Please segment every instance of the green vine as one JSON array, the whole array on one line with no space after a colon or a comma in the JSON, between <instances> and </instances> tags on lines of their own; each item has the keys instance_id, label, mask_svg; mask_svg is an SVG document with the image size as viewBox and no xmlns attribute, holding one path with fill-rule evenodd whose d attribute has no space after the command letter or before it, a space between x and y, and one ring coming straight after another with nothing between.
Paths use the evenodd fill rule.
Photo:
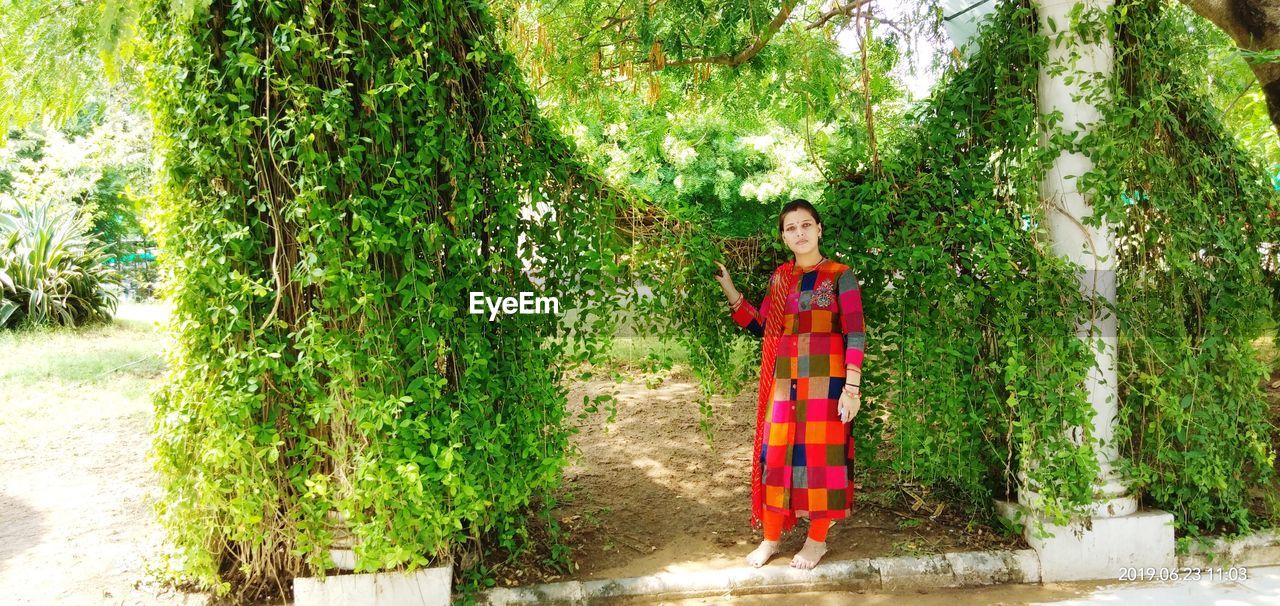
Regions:
<instances>
[{"instance_id":1,"label":"green vine","mask_svg":"<svg viewBox=\"0 0 1280 606\"><path fill-rule=\"evenodd\" d=\"M619 284L616 197L574 159L574 148L541 119L484 6L474 3L386 3L217 0L186 18L170 14L164 1L148 14L149 96L165 163L159 190L165 272L177 343L166 384L156 399L155 454L165 491L159 514L177 548L168 562L172 575L246 597L285 590L289 579L333 570L328 548L339 533L354 535L357 572L452 564L464 594L493 579L481 563L494 553L515 556L530 546L529 514L539 514L556 542L553 495L569 453L565 381L578 361L600 358L614 329L611 299ZM560 314L480 316L469 312L470 291L509 297L523 291L559 298ZM555 565L566 565L564 550L552 550Z\"/></svg>"},{"instance_id":2,"label":"green vine","mask_svg":"<svg viewBox=\"0 0 1280 606\"><path fill-rule=\"evenodd\" d=\"M984 28L968 63L948 73L928 102L911 117L915 126L905 145L885 153L882 172L853 172L829 189L825 198L832 251L859 272L868 321L868 360L863 381L868 398L854 426L863 464L936 489L977 517L989 517L995 498L1013 498L1021 471L1036 488L1051 519L1060 523L1089 504L1097 468L1091 439L1072 441L1068 427L1090 427L1093 411L1078 386L1093 363L1087 346L1075 336L1075 324L1090 307L1079 293L1074 271L1050 249L1037 186L1057 150L1039 145L1041 133L1054 130L1057 116L1041 117L1036 104L1037 67L1045 60L1047 39L1036 34L1034 13L1024 2L1003 4ZM875 455L886 440L893 444L891 461L880 461Z\"/></svg>"},{"instance_id":3,"label":"green vine","mask_svg":"<svg viewBox=\"0 0 1280 606\"><path fill-rule=\"evenodd\" d=\"M1113 101L1105 107L1105 126L1081 144L1098 160L1094 171L1085 177L1097 193L1097 213L1118 225L1118 305L1120 321L1120 436L1131 455L1126 470L1153 506L1173 512L1180 533L1248 532L1262 524L1280 522L1275 446L1278 434L1267 418L1267 401L1261 386L1270 371L1256 356L1253 343L1275 324L1275 260L1266 271L1260 252L1265 243L1280 241L1280 224L1273 215L1280 197L1257 160L1244 153L1206 97L1208 57L1188 56L1189 34L1178 12L1185 9L1150 0L1117 2L1113 18L1116 53L1114 78L1105 84Z\"/></svg>"}]
</instances>

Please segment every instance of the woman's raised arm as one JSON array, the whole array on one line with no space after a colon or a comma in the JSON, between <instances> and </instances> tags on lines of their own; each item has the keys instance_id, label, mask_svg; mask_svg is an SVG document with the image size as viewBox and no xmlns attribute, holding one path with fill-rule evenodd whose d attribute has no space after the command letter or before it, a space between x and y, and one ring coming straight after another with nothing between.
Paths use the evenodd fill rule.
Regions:
<instances>
[{"instance_id":1,"label":"woman's raised arm","mask_svg":"<svg viewBox=\"0 0 1280 606\"><path fill-rule=\"evenodd\" d=\"M759 310L768 309L769 301L769 294L767 293L759 309L752 305L734 286L726 268L721 264L717 262L720 271L716 276L729 301L733 320L756 337L764 337L765 318ZM772 276L769 284L772 285Z\"/></svg>"}]
</instances>

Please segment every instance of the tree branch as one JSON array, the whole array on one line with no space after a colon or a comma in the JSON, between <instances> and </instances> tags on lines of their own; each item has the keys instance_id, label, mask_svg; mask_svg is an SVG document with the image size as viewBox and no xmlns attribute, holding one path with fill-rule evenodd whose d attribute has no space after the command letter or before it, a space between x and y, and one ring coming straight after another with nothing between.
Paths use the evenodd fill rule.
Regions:
<instances>
[{"instance_id":1,"label":"tree branch","mask_svg":"<svg viewBox=\"0 0 1280 606\"><path fill-rule=\"evenodd\" d=\"M751 45L737 54L729 54L666 62L665 67L676 67L700 64L712 64L736 67L749 60L762 50L787 21L795 7L797 0L785 0L780 8L778 13ZM873 0L852 0L848 3L839 4L820 15L817 20L809 23L805 28L811 30L821 27L834 18L841 16L847 17L863 7L875 1ZM875 20L905 34L898 23L885 19L874 18Z\"/></svg>"},{"instance_id":2,"label":"tree branch","mask_svg":"<svg viewBox=\"0 0 1280 606\"><path fill-rule=\"evenodd\" d=\"M869 8L864 14L861 6L858 6L853 21L860 37L861 73L865 103L865 112L869 144L872 158L872 170L882 175L875 135L874 116L872 102L872 92L870 88L870 76L867 56L870 40L871 20L872 16ZM859 17L865 17L864 24L859 23Z\"/></svg>"},{"instance_id":3,"label":"tree branch","mask_svg":"<svg viewBox=\"0 0 1280 606\"><path fill-rule=\"evenodd\" d=\"M896 31L904 37L908 37L909 34L900 22L884 18L872 16L870 20L886 26Z\"/></svg>"},{"instance_id":4,"label":"tree branch","mask_svg":"<svg viewBox=\"0 0 1280 606\"><path fill-rule=\"evenodd\" d=\"M874 0L854 0L843 5L839 4L819 16L819 19L809 24L806 29L812 30L821 27L834 18L840 16L848 17L863 6Z\"/></svg>"},{"instance_id":5,"label":"tree branch","mask_svg":"<svg viewBox=\"0 0 1280 606\"><path fill-rule=\"evenodd\" d=\"M1181 0L1181 2L1193 11L1211 22L1225 32L1243 48L1248 48L1249 33L1244 24L1238 22L1232 15L1231 4L1228 0Z\"/></svg>"},{"instance_id":6,"label":"tree branch","mask_svg":"<svg viewBox=\"0 0 1280 606\"><path fill-rule=\"evenodd\" d=\"M733 67L739 66L749 60L768 44L771 39L788 19L798 0L784 0L778 13L751 45L737 54L708 57L703 57L678 61L667 62L664 67L685 66L699 64L715 64Z\"/></svg>"},{"instance_id":7,"label":"tree branch","mask_svg":"<svg viewBox=\"0 0 1280 606\"><path fill-rule=\"evenodd\" d=\"M1275 0L1181 0L1182 3L1229 35L1240 49L1247 51L1267 51L1280 49L1280 3ZM1259 82L1266 100L1269 116L1277 132L1280 133L1280 64L1270 63L1249 63L1249 67Z\"/></svg>"}]
</instances>

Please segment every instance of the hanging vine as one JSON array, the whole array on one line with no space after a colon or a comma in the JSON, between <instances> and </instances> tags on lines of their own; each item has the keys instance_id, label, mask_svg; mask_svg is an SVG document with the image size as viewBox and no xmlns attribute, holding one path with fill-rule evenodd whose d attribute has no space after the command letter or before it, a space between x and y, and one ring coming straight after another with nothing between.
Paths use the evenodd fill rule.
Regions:
<instances>
[{"instance_id":1,"label":"hanging vine","mask_svg":"<svg viewBox=\"0 0 1280 606\"><path fill-rule=\"evenodd\" d=\"M1280 477L1276 472L1277 431L1268 420L1264 385L1270 370L1256 357L1254 343L1276 324L1276 266L1261 253L1280 239L1280 223L1274 214L1280 194L1272 188L1264 168L1242 150L1207 97L1206 82L1211 63L1198 50L1178 13L1187 9L1152 0L1118 1L1112 19L1103 22L1113 34L1116 51L1114 77L1106 82L1105 126L1081 144L1096 160L1095 170L1081 179L1095 190L1097 214L1117 224L1117 286L1120 329L1120 438L1128 453L1126 472L1151 505L1174 512L1179 531L1186 534L1243 532L1280 521Z\"/></svg>"},{"instance_id":2,"label":"hanging vine","mask_svg":"<svg viewBox=\"0 0 1280 606\"><path fill-rule=\"evenodd\" d=\"M156 2L148 16L149 95L164 161L159 197L165 272L176 340L165 385L155 399L155 455L164 491L159 514L175 548L167 560L171 576L246 598L289 594L289 579L334 570L328 549L339 535L351 536L359 573L453 563L459 591L474 591L490 573L480 563L494 554L517 554L530 544L530 523L539 517L557 541L553 496L570 450L565 381L577 361L597 359L612 336L620 275L616 196L575 159L574 148L541 118L510 56L501 49L492 18L477 3L243 2L216 0L186 16L170 13L170 2ZM529 292L558 299L561 314L497 315L470 312L472 290L494 298ZM551 554L556 565L568 564L562 550Z\"/></svg>"}]
</instances>

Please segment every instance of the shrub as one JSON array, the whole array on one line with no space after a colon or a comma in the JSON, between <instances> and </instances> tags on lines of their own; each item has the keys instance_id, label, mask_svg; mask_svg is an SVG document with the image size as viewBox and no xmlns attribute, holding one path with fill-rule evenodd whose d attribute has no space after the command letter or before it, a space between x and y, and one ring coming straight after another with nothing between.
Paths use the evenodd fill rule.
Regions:
<instances>
[{"instance_id":1,"label":"shrub","mask_svg":"<svg viewBox=\"0 0 1280 606\"><path fill-rule=\"evenodd\" d=\"M105 254L101 244L89 234L89 222L71 212L56 212L48 202L31 205L20 205L13 214L0 214L0 328L23 324L76 326L110 318L116 307L116 295L108 289L108 285L118 284L118 275L102 263Z\"/></svg>"}]
</instances>

